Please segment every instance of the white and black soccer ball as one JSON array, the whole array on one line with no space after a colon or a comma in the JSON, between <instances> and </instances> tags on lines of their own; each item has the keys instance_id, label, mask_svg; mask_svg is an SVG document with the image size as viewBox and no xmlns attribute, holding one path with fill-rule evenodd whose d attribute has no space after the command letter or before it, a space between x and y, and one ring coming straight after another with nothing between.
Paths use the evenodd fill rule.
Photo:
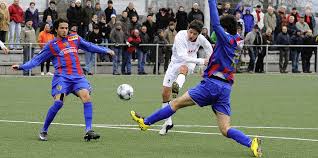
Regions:
<instances>
[{"instance_id":1,"label":"white and black soccer ball","mask_svg":"<svg viewBox=\"0 0 318 158\"><path fill-rule=\"evenodd\" d=\"M117 95L118 95L120 99L125 100L130 100L133 95L133 91L134 91L132 87L133 86L131 86L128 84L124 84L120 85L117 89Z\"/></svg>"}]
</instances>

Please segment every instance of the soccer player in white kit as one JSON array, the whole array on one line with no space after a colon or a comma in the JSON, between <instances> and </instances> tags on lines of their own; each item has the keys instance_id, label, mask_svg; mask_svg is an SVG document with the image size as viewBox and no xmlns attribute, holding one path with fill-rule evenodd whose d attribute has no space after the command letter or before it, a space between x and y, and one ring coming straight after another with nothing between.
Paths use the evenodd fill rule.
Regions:
<instances>
[{"instance_id":1,"label":"soccer player in white kit","mask_svg":"<svg viewBox=\"0 0 318 158\"><path fill-rule=\"evenodd\" d=\"M163 82L162 101L162 107L165 107L170 100L170 97L172 93L172 98L176 98L178 94L180 89L182 88L188 74L192 74L196 65L197 64L202 65L206 65L208 62L208 60L213 51L212 47L208 40L202 35L200 34L203 27L203 23L199 21L195 20L189 24L188 30L179 31L175 37L173 46L172 50L172 54L171 61L165 74ZM170 117L165 120L165 122L159 132L160 135L164 135L173 127L173 123L171 117ZM201 45L203 47L207 58L197 58L197 53Z\"/></svg>"}]
</instances>

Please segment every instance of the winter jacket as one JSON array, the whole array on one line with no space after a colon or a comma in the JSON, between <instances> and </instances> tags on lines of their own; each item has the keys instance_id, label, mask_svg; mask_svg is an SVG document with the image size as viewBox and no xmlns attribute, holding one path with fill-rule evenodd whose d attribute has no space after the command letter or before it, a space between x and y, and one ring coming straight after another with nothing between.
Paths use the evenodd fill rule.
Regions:
<instances>
[{"instance_id":1,"label":"winter jacket","mask_svg":"<svg viewBox=\"0 0 318 158\"><path fill-rule=\"evenodd\" d=\"M125 32L124 34L123 30L121 30L113 29L110 34L110 38L111 42L117 44L121 44L125 43Z\"/></svg>"},{"instance_id":2,"label":"winter jacket","mask_svg":"<svg viewBox=\"0 0 318 158\"><path fill-rule=\"evenodd\" d=\"M164 36L166 40L167 40L169 44L173 44L174 42L175 37L177 33L177 31L175 30L170 30L169 28L164 31Z\"/></svg>"},{"instance_id":3,"label":"winter jacket","mask_svg":"<svg viewBox=\"0 0 318 158\"><path fill-rule=\"evenodd\" d=\"M142 24L145 25L147 28L147 33L150 39L149 43L150 42L153 42L154 38L155 34L156 36L157 30L157 26L155 22L152 22L152 23L148 21L146 21Z\"/></svg>"},{"instance_id":4,"label":"winter jacket","mask_svg":"<svg viewBox=\"0 0 318 158\"><path fill-rule=\"evenodd\" d=\"M39 46L40 44L40 48L42 48L46 45L45 44L54 39L54 35L49 32L43 31L42 30L39 34L38 39L39 44L40 42Z\"/></svg>"},{"instance_id":5,"label":"winter jacket","mask_svg":"<svg viewBox=\"0 0 318 158\"><path fill-rule=\"evenodd\" d=\"M194 20L198 20L203 22L204 24L204 15L202 11L198 9L196 12L192 7L192 11L190 13L189 11L188 18L188 22L190 23Z\"/></svg>"},{"instance_id":6,"label":"winter jacket","mask_svg":"<svg viewBox=\"0 0 318 158\"><path fill-rule=\"evenodd\" d=\"M20 43L37 43L35 31L33 27L29 27L25 26L22 30L21 32L20 39ZM35 47L35 45L32 46Z\"/></svg>"},{"instance_id":7,"label":"winter jacket","mask_svg":"<svg viewBox=\"0 0 318 158\"><path fill-rule=\"evenodd\" d=\"M243 16L243 18L245 26L245 33L251 32L253 30L254 24L254 18L252 14L246 14L246 12ZM249 11L249 9L245 10L248 11Z\"/></svg>"},{"instance_id":8,"label":"winter jacket","mask_svg":"<svg viewBox=\"0 0 318 158\"><path fill-rule=\"evenodd\" d=\"M303 40L303 44L306 45L316 45L315 38L311 36L305 36ZM312 52L316 51L317 47L307 47L303 49L303 53L307 54L314 53Z\"/></svg>"},{"instance_id":9,"label":"winter jacket","mask_svg":"<svg viewBox=\"0 0 318 158\"><path fill-rule=\"evenodd\" d=\"M83 11L84 12L83 17L83 25L88 26L91 21L92 17L94 13L94 9L92 7L88 7L88 6L84 8Z\"/></svg>"},{"instance_id":10,"label":"winter jacket","mask_svg":"<svg viewBox=\"0 0 318 158\"><path fill-rule=\"evenodd\" d=\"M260 19L258 22L257 13L255 10L252 14L254 18L254 24L257 24L261 31L263 29L264 25L264 13L262 12L259 13Z\"/></svg>"},{"instance_id":11,"label":"winter jacket","mask_svg":"<svg viewBox=\"0 0 318 158\"><path fill-rule=\"evenodd\" d=\"M28 8L25 13L25 21L31 19L32 19L33 24L32 25L35 30L39 27L39 14L38 9L35 9L34 13L31 12L30 8Z\"/></svg>"},{"instance_id":12,"label":"winter jacket","mask_svg":"<svg viewBox=\"0 0 318 158\"><path fill-rule=\"evenodd\" d=\"M187 14L186 12L182 11L178 11L176 14L176 22L177 20L176 29L177 31L184 30L186 30L188 25Z\"/></svg>"},{"instance_id":13,"label":"winter jacket","mask_svg":"<svg viewBox=\"0 0 318 158\"><path fill-rule=\"evenodd\" d=\"M288 23L287 27L288 33L290 36L291 38L295 33L296 35L297 30L298 30L295 24L293 23Z\"/></svg>"},{"instance_id":14,"label":"winter jacket","mask_svg":"<svg viewBox=\"0 0 318 158\"><path fill-rule=\"evenodd\" d=\"M111 20L111 15L114 14L116 15L116 10L113 8L106 8L104 11L106 18L106 23L109 23Z\"/></svg>"},{"instance_id":15,"label":"winter jacket","mask_svg":"<svg viewBox=\"0 0 318 158\"><path fill-rule=\"evenodd\" d=\"M136 52L137 47L139 47L140 42L141 44L141 40L140 36L137 37L131 36L127 38L129 39L126 41L130 43L130 47L128 47L127 51L130 53Z\"/></svg>"},{"instance_id":16,"label":"winter jacket","mask_svg":"<svg viewBox=\"0 0 318 158\"><path fill-rule=\"evenodd\" d=\"M138 20L139 20L139 16L135 8L131 9L131 11L128 7L124 10L126 10L128 14L128 18L131 19L132 16L135 15L136 15Z\"/></svg>"},{"instance_id":17,"label":"winter jacket","mask_svg":"<svg viewBox=\"0 0 318 158\"><path fill-rule=\"evenodd\" d=\"M81 14L79 10L76 9L76 7L72 7L70 6L67 10L67 18L70 26L76 25L77 27L79 23L80 24L81 23L77 21L81 21L76 19L82 18L81 17Z\"/></svg>"},{"instance_id":18,"label":"winter jacket","mask_svg":"<svg viewBox=\"0 0 318 158\"><path fill-rule=\"evenodd\" d=\"M162 29L164 30L168 27L169 23L169 18L168 14L165 14L165 16L162 16L160 12L156 14L156 21L157 27L158 29Z\"/></svg>"},{"instance_id":19,"label":"winter jacket","mask_svg":"<svg viewBox=\"0 0 318 158\"><path fill-rule=\"evenodd\" d=\"M276 39L276 44L279 45L290 45L291 43L291 39L288 33L284 33L283 32L279 33ZM288 47L279 47L280 51L282 49L288 50L290 48Z\"/></svg>"},{"instance_id":20,"label":"winter jacket","mask_svg":"<svg viewBox=\"0 0 318 158\"><path fill-rule=\"evenodd\" d=\"M17 23L23 23L24 19L24 14L22 8L20 6L12 4L13 5L10 5L8 9L10 14L10 21L13 21Z\"/></svg>"},{"instance_id":21,"label":"winter jacket","mask_svg":"<svg viewBox=\"0 0 318 158\"><path fill-rule=\"evenodd\" d=\"M51 15L52 19L53 22L57 20L58 18L58 14L56 10L52 10L50 7L48 8L44 11L43 17L43 21L45 22L47 18L48 15Z\"/></svg>"},{"instance_id":22,"label":"winter jacket","mask_svg":"<svg viewBox=\"0 0 318 158\"><path fill-rule=\"evenodd\" d=\"M275 31L276 25L276 21L277 23L276 18L276 16L273 12L272 14L266 13L264 17L264 20L265 30L269 28L272 29L273 33Z\"/></svg>"},{"instance_id":23,"label":"winter jacket","mask_svg":"<svg viewBox=\"0 0 318 158\"><path fill-rule=\"evenodd\" d=\"M149 44L150 42L150 38L148 34L146 33L140 32L141 42L143 44ZM147 46L142 46L141 49L145 54L149 49L149 47Z\"/></svg>"},{"instance_id":24,"label":"winter jacket","mask_svg":"<svg viewBox=\"0 0 318 158\"><path fill-rule=\"evenodd\" d=\"M315 28L315 24L316 24L314 16L310 15L311 16L305 15L305 17L304 18L306 23L307 23L311 30L313 30ZM309 19L308 21L306 20Z\"/></svg>"},{"instance_id":25,"label":"winter jacket","mask_svg":"<svg viewBox=\"0 0 318 158\"><path fill-rule=\"evenodd\" d=\"M304 43L304 38L301 36L299 36L296 34L292 36L291 39L291 45L303 45ZM304 49L301 47L292 47L290 48L293 52L293 50L299 52L300 52Z\"/></svg>"},{"instance_id":26,"label":"winter jacket","mask_svg":"<svg viewBox=\"0 0 318 158\"><path fill-rule=\"evenodd\" d=\"M309 25L305 22L303 23L297 22L296 24L296 28L301 31L304 32L305 32L310 29Z\"/></svg>"},{"instance_id":27,"label":"winter jacket","mask_svg":"<svg viewBox=\"0 0 318 158\"><path fill-rule=\"evenodd\" d=\"M96 34L95 32L90 32L87 36L88 41L93 43L96 44L101 44L103 40L102 39L102 35L100 33Z\"/></svg>"}]
</instances>

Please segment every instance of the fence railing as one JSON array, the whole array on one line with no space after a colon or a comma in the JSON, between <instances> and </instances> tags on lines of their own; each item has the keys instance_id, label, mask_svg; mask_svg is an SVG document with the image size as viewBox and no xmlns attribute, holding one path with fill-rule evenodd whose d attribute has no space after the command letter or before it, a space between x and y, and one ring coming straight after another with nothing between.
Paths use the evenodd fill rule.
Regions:
<instances>
[{"instance_id":1,"label":"fence railing","mask_svg":"<svg viewBox=\"0 0 318 158\"><path fill-rule=\"evenodd\" d=\"M266 54L264 62L264 66L265 72L268 72L269 61L268 57L270 56L268 55L280 54L274 51L270 51L269 48L274 48L278 49L282 47L295 48L315 48L315 51L318 52L318 45L244 45L244 48L257 47L265 49ZM159 60L159 55L160 47L171 47L174 45L170 44L141 44L138 46L143 47L154 47L151 49L155 51L155 74L158 74L158 70L159 64L158 66ZM38 45L42 43L28 43L10 44L10 43L6 45L10 45L21 46L25 49L28 48L29 52L29 57L32 57L33 52L33 48L40 48ZM128 45L126 44L106 43L104 43L99 45L112 48L113 46L120 47L124 47ZM93 72L97 73L97 56L95 56L94 70L96 70ZM318 67L317 57L317 53L312 52L315 54L315 66ZM31 76L31 71L29 71L29 75ZM30 60L30 58L27 59ZM316 73L318 73L317 70Z\"/></svg>"}]
</instances>

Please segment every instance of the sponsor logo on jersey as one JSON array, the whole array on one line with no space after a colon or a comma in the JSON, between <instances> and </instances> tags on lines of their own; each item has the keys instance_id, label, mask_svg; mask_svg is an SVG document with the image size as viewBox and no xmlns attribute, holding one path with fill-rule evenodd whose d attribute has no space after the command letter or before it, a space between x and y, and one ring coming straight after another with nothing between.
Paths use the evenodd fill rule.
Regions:
<instances>
[{"instance_id":1,"label":"sponsor logo on jersey","mask_svg":"<svg viewBox=\"0 0 318 158\"><path fill-rule=\"evenodd\" d=\"M59 85L55 88L59 91L63 90L62 89L62 86L60 85Z\"/></svg>"},{"instance_id":2,"label":"sponsor logo on jersey","mask_svg":"<svg viewBox=\"0 0 318 158\"><path fill-rule=\"evenodd\" d=\"M78 40L78 36L76 35L77 36L72 36L68 37L68 41Z\"/></svg>"},{"instance_id":3,"label":"sponsor logo on jersey","mask_svg":"<svg viewBox=\"0 0 318 158\"><path fill-rule=\"evenodd\" d=\"M65 55L66 54L72 53L73 51L73 53L77 52L77 49L74 47L68 47L70 48L66 48L60 51L59 54L61 56Z\"/></svg>"}]
</instances>

